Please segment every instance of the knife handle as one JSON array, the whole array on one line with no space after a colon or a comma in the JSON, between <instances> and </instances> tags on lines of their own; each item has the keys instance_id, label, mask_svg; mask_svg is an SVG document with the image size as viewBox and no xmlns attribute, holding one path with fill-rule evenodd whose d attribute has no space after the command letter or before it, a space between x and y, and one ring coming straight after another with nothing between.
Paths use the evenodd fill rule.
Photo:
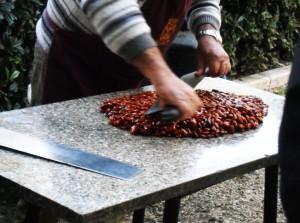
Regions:
<instances>
[{"instance_id":1,"label":"knife handle","mask_svg":"<svg viewBox=\"0 0 300 223\"><path fill-rule=\"evenodd\" d=\"M151 118L155 118L165 122L170 122L175 121L179 118L181 114L179 110L174 106L169 105L165 107L161 107L158 100L152 106L145 114L145 115L150 117Z\"/></svg>"}]
</instances>

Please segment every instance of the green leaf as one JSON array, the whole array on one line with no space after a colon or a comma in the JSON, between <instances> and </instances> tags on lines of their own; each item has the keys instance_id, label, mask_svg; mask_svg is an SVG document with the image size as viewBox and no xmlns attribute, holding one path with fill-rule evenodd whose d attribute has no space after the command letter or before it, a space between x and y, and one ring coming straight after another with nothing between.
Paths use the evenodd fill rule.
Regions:
<instances>
[{"instance_id":1,"label":"green leaf","mask_svg":"<svg viewBox=\"0 0 300 223\"><path fill-rule=\"evenodd\" d=\"M13 82L13 83L9 85L9 91L14 92L14 93L18 92L18 84L15 82Z\"/></svg>"},{"instance_id":2,"label":"green leaf","mask_svg":"<svg viewBox=\"0 0 300 223\"><path fill-rule=\"evenodd\" d=\"M20 73L19 71L15 70L10 76L9 80L12 81L13 81L19 77Z\"/></svg>"}]
</instances>

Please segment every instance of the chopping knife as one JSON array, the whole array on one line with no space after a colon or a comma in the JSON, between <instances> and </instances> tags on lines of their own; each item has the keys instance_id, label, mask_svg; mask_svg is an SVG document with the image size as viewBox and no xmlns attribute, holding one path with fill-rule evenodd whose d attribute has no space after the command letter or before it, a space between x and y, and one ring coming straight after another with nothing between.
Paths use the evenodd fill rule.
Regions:
<instances>
[{"instance_id":1,"label":"chopping knife","mask_svg":"<svg viewBox=\"0 0 300 223\"><path fill-rule=\"evenodd\" d=\"M159 101L158 101L153 104L153 106L144 114L148 117L158 119L162 121L169 122L174 121L178 119L180 115L180 111L174 106L169 105L165 107L161 107L159 103ZM200 76L195 76L195 72L184 75L180 78L182 80L192 87L192 88L196 87L196 85L202 81L205 76L208 76L208 70L206 70L204 74Z\"/></svg>"},{"instance_id":2,"label":"chopping knife","mask_svg":"<svg viewBox=\"0 0 300 223\"><path fill-rule=\"evenodd\" d=\"M125 180L129 180L142 171L141 169L126 163L121 162L110 158L68 147L65 145L58 144L53 142L42 140L41 139L23 134L0 127L0 150L3 149L45 159L59 163L75 167L89 171L120 179Z\"/></svg>"}]
</instances>

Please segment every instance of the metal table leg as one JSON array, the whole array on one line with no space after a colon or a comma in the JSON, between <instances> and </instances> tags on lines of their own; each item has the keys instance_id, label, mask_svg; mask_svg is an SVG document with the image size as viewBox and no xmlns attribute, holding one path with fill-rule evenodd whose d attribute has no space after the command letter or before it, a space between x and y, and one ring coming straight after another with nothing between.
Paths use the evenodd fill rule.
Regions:
<instances>
[{"instance_id":1,"label":"metal table leg","mask_svg":"<svg viewBox=\"0 0 300 223\"><path fill-rule=\"evenodd\" d=\"M132 223L144 223L145 211L145 209L141 209L134 211Z\"/></svg>"},{"instance_id":2,"label":"metal table leg","mask_svg":"<svg viewBox=\"0 0 300 223\"><path fill-rule=\"evenodd\" d=\"M264 218L263 222L266 223L276 223L277 219L277 203L278 183L278 167L279 166L275 165L274 166L266 167L265 170L265 183L264 204Z\"/></svg>"},{"instance_id":3,"label":"metal table leg","mask_svg":"<svg viewBox=\"0 0 300 223\"><path fill-rule=\"evenodd\" d=\"M177 223L178 221L180 205L181 197L176 197L178 198L174 198L165 201L165 205L163 219L163 223Z\"/></svg>"}]
</instances>

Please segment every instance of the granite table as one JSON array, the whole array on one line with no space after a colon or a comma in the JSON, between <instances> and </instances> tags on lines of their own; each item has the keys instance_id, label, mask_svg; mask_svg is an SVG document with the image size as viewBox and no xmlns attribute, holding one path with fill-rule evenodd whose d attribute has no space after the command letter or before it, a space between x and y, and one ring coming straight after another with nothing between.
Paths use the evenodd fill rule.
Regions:
<instances>
[{"instance_id":1,"label":"granite table","mask_svg":"<svg viewBox=\"0 0 300 223\"><path fill-rule=\"evenodd\" d=\"M269 112L262 126L258 129L211 139L179 138L167 138L133 136L129 132L110 126L106 117L99 112L99 104L105 99L128 93L133 91L118 92L63 102L0 113L0 127L27 135L32 136L111 158L140 167L144 170L132 179L127 181L117 179L56 163L0 149L0 183L8 187L16 187L22 197L33 204L27 216L27 223L39 222L33 218L41 210L74 223L88 222L93 223L127 212L134 212L133 222L143 222L144 216L144 208L148 205L161 201L165 201L164 222L177 222L179 206L181 197L243 174L262 168L266 168L265 207L264 222L276 222L277 180L277 137L283 108L284 98L273 94L244 86L227 80L206 78L196 87L203 89L213 89L242 94L255 95L263 99L269 106Z\"/></svg>"}]
</instances>

